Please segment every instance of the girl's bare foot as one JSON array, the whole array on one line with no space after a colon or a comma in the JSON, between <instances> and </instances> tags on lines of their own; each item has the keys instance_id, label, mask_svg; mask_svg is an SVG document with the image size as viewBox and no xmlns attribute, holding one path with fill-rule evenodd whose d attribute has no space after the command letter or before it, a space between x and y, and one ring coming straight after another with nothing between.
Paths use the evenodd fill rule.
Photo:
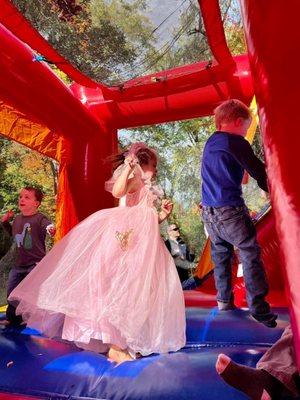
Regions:
<instances>
[{"instance_id":1,"label":"girl's bare foot","mask_svg":"<svg viewBox=\"0 0 300 400\"><path fill-rule=\"evenodd\" d=\"M133 359L129 353L126 349L120 349L119 347L115 346L111 346L107 354L109 359L110 359L118 364L122 363L126 361L133 361Z\"/></svg>"}]
</instances>

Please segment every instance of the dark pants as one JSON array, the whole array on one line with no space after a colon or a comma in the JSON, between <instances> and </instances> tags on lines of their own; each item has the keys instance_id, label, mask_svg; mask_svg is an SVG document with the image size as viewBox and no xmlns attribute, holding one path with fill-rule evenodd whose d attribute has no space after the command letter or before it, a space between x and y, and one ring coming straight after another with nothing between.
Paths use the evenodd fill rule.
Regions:
<instances>
[{"instance_id":1,"label":"dark pants","mask_svg":"<svg viewBox=\"0 0 300 400\"><path fill-rule=\"evenodd\" d=\"M270 312L270 306L265 300L268 290L268 285L264 269L260 255L260 248L257 242L256 235L256 231L253 223L245 206L239 207L226 206L221 208L209 207L203 207L203 220L211 240L211 255L215 266L214 273L217 292L217 300L226 303L233 301L232 282L231 280L232 276L231 266L234 252L234 245L239 251L240 262L243 264L243 272L246 289L248 305L251 313L256 317L264 319Z\"/></svg>"},{"instance_id":2,"label":"dark pants","mask_svg":"<svg viewBox=\"0 0 300 400\"><path fill-rule=\"evenodd\" d=\"M187 280L188 278L189 280L190 273L190 269L186 269L176 266L176 267L181 283Z\"/></svg>"},{"instance_id":3,"label":"dark pants","mask_svg":"<svg viewBox=\"0 0 300 400\"><path fill-rule=\"evenodd\" d=\"M37 264L33 264L33 265L17 267L13 267L9 273L7 287L7 296L8 298L10 294L18 285L31 271L35 266ZM17 316L16 313L16 309L8 300L8 306L6 312L6 319L12 323L18 324L22 322L22 320L21 316Z\"/></svg>"}]
</instances>

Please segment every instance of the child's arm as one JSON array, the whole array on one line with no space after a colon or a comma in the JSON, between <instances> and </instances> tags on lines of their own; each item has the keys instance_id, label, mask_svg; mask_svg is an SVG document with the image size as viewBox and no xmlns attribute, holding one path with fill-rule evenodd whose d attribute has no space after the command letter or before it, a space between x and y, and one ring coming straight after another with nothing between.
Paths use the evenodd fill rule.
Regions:
<instances>
[{"instance_id":1,"label":"child's arm","mask_svg":"<svg viewBox=\"0 0 300 400\"><path fill-rule=\"evenodd\" d=\"M257 182L260 188L267 192L269 191L268 187L267 176L265 166L261 160L257 158L251 146L247 140L240 141L239 143L236 143L236 140L230 140L229 144L232 154L240 165L248 172L250 176L254 178Z\"/></svg>"},{"instance_id":2,"label":"child's arm","mask_svg":"<svg viewBox=\"0 0 300 400\"><path fill-rule=\"evenodd\" d=\"M14 216L14 212L12 210L8 210L5 215L2 216L1 220L2 224L5 229L9 234L11 237L12 235L12 227L9 221Z\"/></svg>"},{"instance_id":3,"label":"child's arm","mask_svg":"<svg viewBox=\"0 0 300 400\"><path fill-rule=\"evenodd\" d=\"M49 236L54 237L56 232L56 228L53 224L49 224L48 226L47 224L46 230L49 235Z\"/></svg>"},{"instance_id":4,"label":"child's arm","mask_svg":"<svg viewBox=\"0 0 300 400\"><path fill-rule=\"evenodd\" d=\"M54 237L55 233L56 233L56 229L54 224L44 215L42 215L42 217L40 221L40 225L42 229L42 230L46 231L49 235L49 236Z\"/></svg>"},{"instance_id":5,"label":"child's arm","mask_svg":"<svg viewBox=\"0 0 300 400\"><path fill-rule=\"evenodd\" d=\"M116 198L120 198L124 196L131 189L133 189L135 182L135 178L129 178L137 164L137 161L135 157L129 156L125 159L125 167L120 175L116 180L113 187L112 192L113 196Z\"/></svg>"},{"instance_id":6,"label":"child's arm","mask_svg":"<svg viewBox=\"0 0 300 400\"><path fill-rule=\"evenodd\" d=\"M171 213L173 208L173 202L172 204L171 200L165 199L163 200L162 201L161 210L158 215L159 223L163 222L164 220L168 218Z\"/></svg>"}]
</instances>

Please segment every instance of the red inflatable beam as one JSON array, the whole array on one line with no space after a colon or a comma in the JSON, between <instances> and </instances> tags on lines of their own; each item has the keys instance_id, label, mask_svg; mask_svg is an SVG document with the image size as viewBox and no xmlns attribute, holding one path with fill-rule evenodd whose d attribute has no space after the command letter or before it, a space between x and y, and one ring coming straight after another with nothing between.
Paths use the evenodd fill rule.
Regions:
<instances>
[{"instance_id":1,"label":"red inflatable beam","mask_svg":"<svg viewBox=\"0 0 300 400\"><path fill-rule=\"evenodd\" d=\"M70 90L54 73L47 65L34 61L34 55L30 48L20 41L9 31L4 26L0 24L0 52L1 56L0 69L0 87L1 99L26 114L27 116L44 124L50 129L65 136L70 138L81 137L84 132L85 137L92 135L101 128L98 122L88 111L72 94Z\"/></svg>"},{"instance_id":2,"label":"red inflatable beam","mask_svg":"<svg viewBox=\"0 0 300 400\"><path fill-rule=\"evenodd\" d=\"M107 125L111 125L117 128L126 128L147 125L211 115L215 107L222 101L231 97L231 87L227 81L226 71L218 65L206 68L207 63L197 63L142 77L133 81L125 83L123 88L114 88L112 97L115 101L105 101L102 91L98 89L86 88L76 84L72 85L72 89L75 96L82 100L96 117L101 118ZM249 70L248 56L239 56L234 59L237 66L233 78L238 81L243 90L239 98L249 104L253 96L252 79Z\"/></svg>"},{"instance_id":3,"label":"red inflatable beam","mask_svg":"<svg viewBox=\"0 0 300 400\"><path fill-rule=\"evenodd\" d=\"M47 65L34 61L31 49L0 24L0 86L1 100L25 114L27 118L45 125L57 135L65 137L61 150L60 179L58 202L63 206L62 217L64 227L61 232L65 233L79 221L98 209L113 206L113 200L110 194L104 191L104 181L110 176L110 166L102 163L116 148L117 139L115 130L109 129L103 121L95 118L83 104L73 96L71 91L52 71ZM23 143L46 155L43 145L39 146L38 139L33 145L28 137L28 142L24 139ZM55 136L52 137L55 143Z\"/></svg>"},{"instance_id":4,"label":"red inflatable beam","mask_svg":"<svg viewBox=\"0 0 300 400\"><path fill-rule=\"evenodd\" d=\"M227 45L221 15L219 4L219 0L198 0L200 6L202 18L203 20L208 41L210 48L217 62L221 65L226 65L234 70L235 63Z\"/></svg>"}]
</instances>

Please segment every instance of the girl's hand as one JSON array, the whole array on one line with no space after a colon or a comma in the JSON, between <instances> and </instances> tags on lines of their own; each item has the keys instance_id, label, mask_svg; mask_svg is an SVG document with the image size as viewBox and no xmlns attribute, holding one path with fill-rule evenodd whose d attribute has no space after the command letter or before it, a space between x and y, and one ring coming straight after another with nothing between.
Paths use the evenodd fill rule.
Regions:
<instances>
[{"instance_id":1,"label":"girl's hand","mask_svg":"<svg viewBox=\"0 0 300 400\"><path fill-rule=\"evenodd\" d=\"M11 210L8 210L4 216L2 216L1 221L4 222L8 222L12 217L13 219L14 214L15 213Z\"/></svg>"},{"instance_id":2,"label":"girl's hand","mask_svg":"<svg viewBox=\"0 0 300 400\"><path fill-rule=\"evenodd\" d=\"M162 201L161 210L166 213L167 217L171 214L173 207L173 202L172 204L171 200L167 199L163 199Z\"/></svg>"},{"instance_id":3,"label":"girl's hand","mask_svg":"<svg viewBox=\"0 0 300 400\"><path fill-rule=\"evenodd\" d=\"M171 200L167 199L163 199L162 202L161 206L161 210L159 214L159 222L163 222L164 220L168 218L171 213L173 208L173 204Z\"/></svg>"},{"instance_id":4,"label":"girl's hand","mask_svg":"<svg viewBox=\"0 0 300 400\"><path fill-rule=\"evenodd\" d=\"M124 164L130 167L130 169L134 169L134 167L138 164L138 160L136 156L132 155L128 155L125 159L124 163L126 163Z\"/></svg>"}]
</instances>

